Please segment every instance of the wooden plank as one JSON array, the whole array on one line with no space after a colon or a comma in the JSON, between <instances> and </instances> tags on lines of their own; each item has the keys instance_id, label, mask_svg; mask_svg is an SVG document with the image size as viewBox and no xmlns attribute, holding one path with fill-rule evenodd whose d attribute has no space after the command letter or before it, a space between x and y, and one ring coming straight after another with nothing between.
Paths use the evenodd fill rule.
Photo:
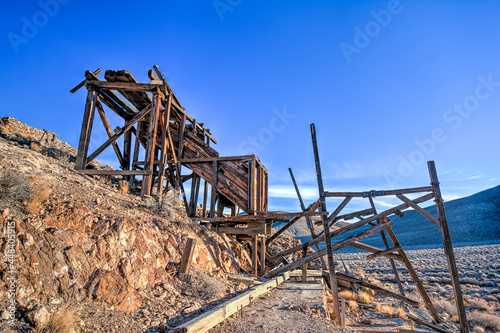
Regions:
<instances>
[{"instance_id":1,"label":"wooden plank","mask_svg":"<svg viewBox=\"0 0 500 333\"><path fill-rule=\"evenodd\" d=\"M82 87L84 86L85 82L85 80L84 80L81 82L76 86L72 89L71 88L70 93L74 93ZM97 70L92 73L96 76L102 72L101 68L98 68Z\"/></svg>"},{"instance_id":2,"label":"wooden plank","mask_svg":"<svg viewBox=\"0 0 500 333\"><path fill-rule=\"evenodd\" d=\"M412 188L392 190L376 191L377 192L384 192L384 194L373 195L376 196L382 196L402 194L411 193L428 192L432 192L432 186L427 186L423 187ZM371 192L373 191L357 192L332 192L326 191L325 194L326 197L345 197L349 196L358 197L366 197L363 193Z\"/></svg>"},{"instance_id":3,"label":"wooden plank","mask_svg":"<svg viewBox=\"0 0 500 333\"><path fill-rule=\"evenodd\" d=\"M97 97L96 102L96 106L101 119L104 127L108 135L108 138L111 138L114 134L110 126L109 122L107 118L100 102L99 97ZM112 143L113 148L121 166L124 166L124 159L118 146L116 142Z\"/></svg>"},{"instance_id":4,"label":"wooden plank","mask_svg":"<svg viewBox=\"0 0 500 333\"><path fill-rule=\"evenodd\" d=\"M226 273L227 279L238 282L247 284L258 285L259 285L265 282L260 281L253 277L242 276L230 273Z\"/></svg>"},{"instance_id":5,"label":"wooden plank","mask_svg":"<svg viewBox=\"0 0 500 333\"><path fill-rule=\"evenodd\" d=\"M81 131L77 154L75 164L75 170L83 170L86 166L92 159L88 158L87 157L94 117L97 97L97 92L93 89L88 89L87 97Z\"/></svg>"},{"instance_id":6,"label":"wooden plank","mask_svg":"<svg viewBox=\"0 0 500 333\"><path fill-rule=\"evenodd\" d=\"M248 169L249 167L248 176L248 210L250 214L255 214L256 207L255 192L255 158L254 158L248 162Z\"/></svg>"},{"instance_id":7,"label":"wooden plank","mask_svg":"<svg viewBox=\"0 0 500 333\"><path fill-rule=\"evenodd\" d=\"M360 242L356 242L350 245L350 246L370 252L374 253L377 252L382 251L384 250L365 244ZM403 260L399 254L385 254L384 256L391 259L398 261L403 262ZM401 294L404 295L404 293Z\"/></svg>"},{"instance_id":8,"label":"wooden plank","mask_svg":"<svg viewBox=\"0 0 500 333\"><path fill-rule=\"evenodd\" d=\"M209 217L215 218L216 201L217 191L218 162L214 160L213 165L212 174L213 180L211 186L211 201Z\"/></svg>"},{"instance_id":9,"label":"wooden plank","mask_svg":"<svg viewBox=\"0 0 500 333\"><path fill-rule=\"evenodd\" d=\"M454 333L454 331L445 329L441 327L427 322L419 318L409 314L407 314L406 317L411 320L420 325L425 326L438 332L445 333Z\"/></svg>"},{"instance_id":10,"label":"wooden plank","mask_svg":"<svg viewBox=\"0 0 500 333\"><path fill-rule=\"evenodd\" d=\"M145 108L132 119L126 123L126 125L119 130L113 137L109 139L88 157L87 161L87 165L89 163L99 155L114 142L122 135L133 127L133 125L151 111L151 105L150 105Z\"/></svg>"},{"instance_id":11,"label":"wooden plank","mask_svg":"<svg viewBox=\"0 0 500 333\"><path fill-rule=\"evenodd\" d=\"M145 83L123 82L118 81L114 82L102 81L86 80L85 83L86 87L92 86L99 87L97 88L104 89L128 91L151 92L158 88L164 88L164 84L149 84Z\"/></svg>"},{"instance_id":12,"label":"wooden plank","mask_svg":"<svg viewBox=\"0 0 500 333\"><path fill-rule=\"evenodd\" d=\"M202 333L207 331L235 313L244 307L250 304L252 299L255 299L281 284L281 283L289 279L289 274L286 273L259 285L251 288L247 291L203 314L179 326L172 331L175 333Z\"/></svg>"},{"instance_id":13,"label":"wooden plank","mask_svg":"<svg viewBox=\"0 0 500 333\"><path fill-rule=\"evenodd\" d=\"M87 170L76 170L79 172L88 175L150 175L151 173L150 171L136 170L91 170L85 169Z\"/></svg>"},{"instance_id":14,"label":"wooden plank","mask_svg":"<svg viewBox=\"0 0 500 333\"><path fill-rule=\"evenodd\" d=\"M369 260L377 258L381 256L384 256L388 254L393 254L393 252L398 251L402 248L400 247L394 247L382 251L378 251L372 254L367 256L366 259Z\"/></svg>"},{"instance_id":15,"label":"wooden plank","mask_svg":"<svg viewBox=\"0 0 500 333\"><path fill-rule=\"evenodd\" d=\"M155 154L154 154L156 145L158 116L161 108L160 96L155 92L153 98L149 120L147 132L147 145L145 155L145 161L144 170L153 172ZM141 183L141 192L140 194L142 198L146 195L150 195L151 189L152 178L152 174L144 176Z\"/></svg>"},{"instance_id":16,"label":"wooden plank","mask_svg":"<svg viewBox=\"0 0 500 333\"><path fill-rule=\"evenodd\" d=\"M428 166L431 182L435 196L435 202L440 223L440 227L442 235L445 255L447 256L448 266L450 272L456 305L459 318L461 333L468 333L469 329L460 283L455 257L448 225L447 218L442 197L434 161L429 161Z\"/></svg>"},{"instance_id":17,"label":"wooden plank","mask_svg":"<svg viewBox=\"0 0 500 333\"><path fill-rule=\"evenodd\" d=\"M344 220L348 220L352 219L356 217L366 216L376 214L376 212L371 208L367 209L366 209L350 213L344 214L338 216L330 222L330 229L337 221ZM320 221L313 223L316 225L322 225L322 221ZM319 236L323 233L321 233L317 236Z\"/></svg>"},{"instance_id":18,"label":"wooden plank","mask_svg":"<svg viewBox=\"0 0 500 333\"><path fill-rule=\"evenodd\" d=\"M157 189L157 193L161 196L163 191L163 184L165 176L166 164L167 157L168 151L168 144L167 131L169 130L171 109L171 101L172 97L168 94L165 104L165 110L162 116L163 117L163 121L160 152L161 150L159 169ZM150 75L154 74L154 72L151 74L147 73Z\"/></svg>"},{"instance_id":19,"label":"wooden plank","mask_svg":"<svg viewBox=\"0 0 500 333\"><path fill-rule=\"evenodd\" d=\"M387 228L387 232L394 246L402 248L398 252L403 259L403 261L409 273L425 303L436 323L440 323L440 319L438 314L419 278L412 265L401 246L395 234L391 228Z\"/></svg>"},{"instance_id":20,"label":"wooden plank","mask_svg":"<svg viewBox=\"0 0 500 333\"><path fill-rule=\"evenodd\" d=\"M441 224L439 220L431 214L421 207L415 204L408 198L402 194L397 194L396 197L397 197L401 200L406 203L412 208L428 219L430 221L437 225L437 226L441 228Z\"/></svg>"},{"instance_id":21,"label":"wooden plank","mask_svg":"<svg viewBox=\"0 0 500 333\"><path fill-rule=\"evenodd\" d=\"M268 245L270 244L290 227L302 217L303 216L297 216L290 221L273 235L269 238L268 238L266 242ZM305 211L306 212L313 212L320 206L320 202L319 200L314 203L310 205L309 206ZM318 249L319 251L319 246Z\"/></svg>"},{"instance_id":22,"label":"wooden plank","mask_svg":"<svg viewBox=\"0 0 500 333\"><path fill-rule=\"evenodd\" d=\"M186 245L183 252L182 258L180 263L179 274L189 274L190 269L195 249L196 249L196 239L192 238L188 238Z\"/></svg>"},{"instance_id":23,"label":"wooden plank","mask_svg":"<svg viewBox=\"0 0 500 333\"><path fill-rule=\"evenodd\" d=\"M252 274L255 276L259 275L258 274L258 236L254 234L255 235L252 235Z\"/></svg>"},{"instance_id":24,"label":"wooden plank","mask_svg":"<svg viewBox=\"0 0 500 333\"><path fill-rule=\"evenodd\" d=\"M382 212L375 215L354 223L348 225L337 230L331 232L331 238L335 237L369 223L383 218L394 213L394 211L399 210L405 210L409 206L405 203L400 205ZM412 200L414 203L418 203L426 201L432 199L435 194L431 193ZM311 246L315 244L323 242L325 239L324 235L316 237L317 238L303 244L307 246ZM301 249L295 250L297 251Z\"/></svg>"},{"instance_id":25,"label":"wooden plank","mask_svg":"<svg viewBox=\"0 0 500 333\"><path fill-rule=\"evenodd\" d=\"M328 215L328 212L317 212L312 211L308 212L304 212L288 213L289 212L281 213L268 214L250 215L242 215L231 217L225 217L203 218L192 218L193 221L200 222L216 222L241 223L254 221L265 220L272 220L283 219L289 217L317 216L324 216Z\"/></svg>"},{"instance_id":26,"label":"wooden plank","mask_svg":"<svg viewBox=\"0 0 500 333\"><path fill-rule=\"evenodd\" d=\"M331 245L332 252L348 246L353 243L369 236L380 231L388 228L393 225L393 221L388 221L390 222L383 223L370 228L357 235L348 238L344 240ZM318 258L327 254L327 248L323 248L322 250L314 253L304 258L299 259L293 262L273 270L266 275L269 277L273 277L284 272L301 267L302 265Z\"/></svg>"}]
</instances>

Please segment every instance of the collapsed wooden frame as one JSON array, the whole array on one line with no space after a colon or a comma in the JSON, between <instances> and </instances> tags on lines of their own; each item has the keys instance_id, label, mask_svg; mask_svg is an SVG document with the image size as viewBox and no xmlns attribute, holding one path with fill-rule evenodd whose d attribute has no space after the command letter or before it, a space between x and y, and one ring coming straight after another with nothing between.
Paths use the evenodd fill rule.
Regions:
<instances>
[{"instance_id":1,"label":"collapsed wooden frame","mask_svg":"<svg viewBox=\"0 0 500 333\"><path fill-rule=\"evenodd\" d=\"M153 69L148 71L149 83L140 83L127 71L105 70L104 82L96 76L103 71L85 72L85 80L71 90L72 94L85 85L87 89L87 96L75 166L76 170L89 175L122 175L130 181L131 186L135 186L135 178L140 177L141 196L149 196L155 189L157 195L161 196L166 192L173 189L179 190L189 216L220 217L225 208L229 208L232 216L237 215L240 210L249 214L268 210L268 172L256 155L220 157L218 153L209 143L217 143L209 129L188 114L182 106L156 64ZM99 170L88 168L89 164L111 145L122 170ZM96 109L109 138L93 152L89 154L89 147ZM113 130L106 115L105 106L124 120L124 125ZM186 198L185 184L191 181L190 198ZM199 196L202 196L201 213L197 210ZM191 172L186 175L181 174L183 167ZM123 142L121 149L118 141L123 135Z\"/></svg>"},{"instance_id":2,"label":"collapsed wooden frame","mask_svg":"<svg viewBox=\"0 0 500 333\"><path fill-rule=\"evenodd\" d=\"M316 236L311 226L311 222L307 220L308 226L311 230L311 241L292 247L272 256L271 259L278 262L287 255L302 251L303 257L297 260L275 268L265 275L269 278L305 266L312 261L328 256L328 275L334 301L334 309L336 320L340 322L340 316L337 281L338 273L333 262L333 252L348 246L352 246L370 253L366 260L370 260L379 257L385 257L389 260L397 282L401 297L406 298L399 274L394 261L399 261L404 264L436 324L441 320L429 296L393 230L393 223L388 217L393 214L403 216L403 211L410 208L416 211L440 228L442 236L445 254L447 258L461 330L461 332L468 332L468 326L460 283L446 215L434 161L429 161L428 166L431 185L423 187L392 190L356 192L332 192L324 190L322 178L314 124L311 124L311 130L318 182L319 199L305 209L296 183L290 168L290 173L302 208L306 211L314 211L318 209L322 212L326 212L326 199L331 197L344 198L338 207L329 215L323 214L318 225L323 225L323 231ZM374 203L373 197L393 195L403 202L402 204L378 213ZM351 213L341 214L343 210L354 197L368 199L370 208ZM377 233L381 235L385 249L381 249L359 241ZM433 198L437 208L437 218L418 205ZM366 226L370 228L340 241L332 242L332 238ZM292 219L267 240L269 244L299 219ZM324 241L326 247L308 255L305 249L312 246L317 246ZM336 229L338 221L347 221L355 218L359 220ZM412 200L405 195L423 192L429 192ZM387 235L392 243L390 246Z\"/></svg>"}]
</instances>

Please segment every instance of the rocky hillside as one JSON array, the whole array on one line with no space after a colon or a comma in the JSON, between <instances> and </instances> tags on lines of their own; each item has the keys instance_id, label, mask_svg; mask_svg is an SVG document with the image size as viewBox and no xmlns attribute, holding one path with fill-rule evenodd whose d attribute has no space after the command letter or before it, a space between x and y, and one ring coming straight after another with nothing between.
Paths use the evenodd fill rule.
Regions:
<instances>
[{"instance_id":1,"label":"rocky hillside","mask_svg":"<svg viewBox=\"0 0 500 333\"><path fill-rule=\"evenodd\" d=\"M238 273L249 269L246 248L232 237L222 236L192 222L185 214L182 203L171 195L161 203L153 198L144 199L128 193L128 188L120 178L99 176L89 177L73 170L75 149L58 139L40 141L44 132L23 124L12 118L0 118L0 277L0 309L3 319L8 319L9 287L16 286L16 323L19 329L29 330L28 324L41 327L64 306L75 319L75 330L85 332L104 331L143 332L155 328L173 326L201 312L224 298L245 289L247 285L231 283L224 279L226 273ZM176 273L188 237L197 239L193 263L193 279L188 283L178 280ZM15 245L15 279L7 280L11 276L8 258L8 245L10 233L14 233ZM4 320L0 332L9 328ZM106 168L98 163L93 163L93 168ZM15 226L15 231L9 231L8 226Z\"/></svg>"}]
</instances>

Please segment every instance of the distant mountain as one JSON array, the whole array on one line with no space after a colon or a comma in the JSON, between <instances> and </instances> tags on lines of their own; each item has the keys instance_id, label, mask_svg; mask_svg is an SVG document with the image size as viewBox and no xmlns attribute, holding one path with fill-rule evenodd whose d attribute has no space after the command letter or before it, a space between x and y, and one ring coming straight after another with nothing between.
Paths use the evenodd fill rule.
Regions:
<instances>
[{"instance_id":1,"label":"distant mountain","mask_svg":"<svg viewBox=\"0 0 500 333\"><path fill-rule=\"evenodd\" d=\"M454 246L460 246L486 244L500 244L500 186L495 187L464 198L444 202L452 241ZM389 217L394 223L393 229L404 249L442 246L442 239L440 229L414 210L406 210L403 217L393 215ZM305 242L311 239L309 230L306 226L305 222L299 221L296 226L291 227L287 233ZM382 248L384 247L382 240L377 234L364 240L365 243ZM335 239L339 241L360 232L359 229L340 236ZM435 204L424 209L433 215L437 216ZM351 247L347 247L346 251L356 251ZM322 227L316 227L316 230L321 231Z\"/></svg>"}]
</instances>

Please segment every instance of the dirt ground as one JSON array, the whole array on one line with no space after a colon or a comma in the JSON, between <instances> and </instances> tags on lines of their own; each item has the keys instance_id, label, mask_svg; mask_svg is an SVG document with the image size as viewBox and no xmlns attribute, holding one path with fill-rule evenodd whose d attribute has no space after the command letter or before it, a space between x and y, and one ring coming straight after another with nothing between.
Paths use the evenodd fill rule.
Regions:
<instances>
[{"instance_id":1,"label":"dirt ground","mask_svg":"<svg viewBox=\"0 0 500 333\"><path fill-rule=\"evenodd\" d=\"M243 309L243 316L239 314L228 319L218 326L209 331L210 333L235 332L251 333L259 332L348 332L336 326L330 321L325 318L322 299L323 289L322 284L316 283L299 283L291 281L287 281L267 294L258 299L249 306Z\"/></svg>"}]
</instances>

